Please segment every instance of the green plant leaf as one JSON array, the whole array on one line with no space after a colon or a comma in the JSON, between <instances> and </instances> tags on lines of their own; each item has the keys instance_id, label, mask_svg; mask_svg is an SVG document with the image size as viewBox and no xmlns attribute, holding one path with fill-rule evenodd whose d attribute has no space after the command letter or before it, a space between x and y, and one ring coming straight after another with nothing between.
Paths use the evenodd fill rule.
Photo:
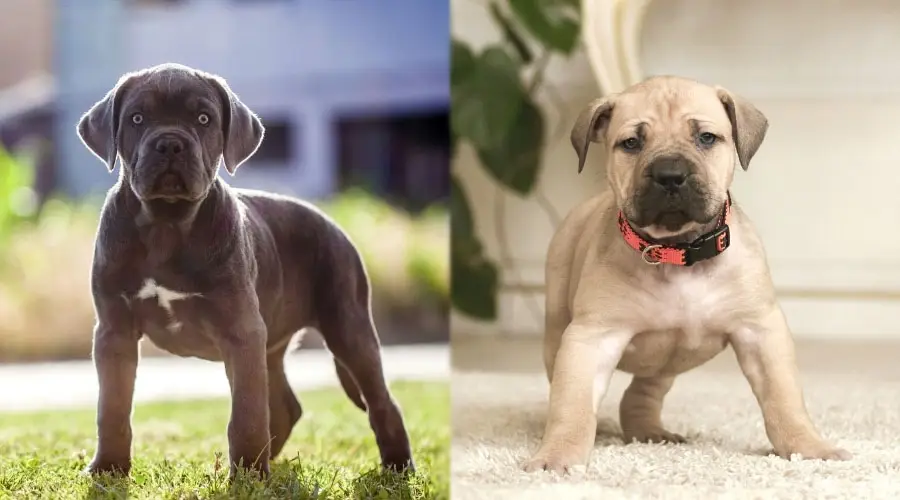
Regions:
<instances>
[{"instance_id":1,"label":"green plant leaf","mask_svg":"<svg viewBox=\"0 0 900 500\"><path fill-rule=\"evenodd\" d=\"M509 134L503 142L491 148L476 148L479 159L490 175L503 185L521 195L529 195L537 181L544 144L544 122L540 111L530 98L525 97L517 114L514 127L509 130Z\"/></svg>"},{"instance_id":2,"label":"green plant leaf","mask_svg":"<svg viewBox=\"0 0 900 500\"><path fill-rule=\"evenodd\" d=\"M513 127L524 93L519 77L520 66L503 48L495 46L485 50L470 64L461 53L456 58L462 68L452 70L451 101L451 127L459 137L470 141L475 148L493 148L504 141L509 129Z\"/></svg>"},{"instance_id":3,"label":"green plant leaf","mask_svg":"<svg viewBox=\"0 0 900 500\"><path fill-rule=\"evenodd\" d=\"M505 40L510 44L517 54L521 62L525 64L530 64L534 59L533 54L513 23L500 9L496 2L491 2L489 6L489 11L495 22L499 25Z\"/></svg>"},{"instance_id":4,"label":"green plant leaf","mask_svg":"<svg viewBox=\"0 0 900 500\"><path fill-rule=\"evenodd\" d=\"M476 65L476 58L470 47L464 43L454 39L451 44L451 86L455 86L460 82L464 81L469 78Z\"/></svg>"},{"instance_id":5,"label":"green plant leaf","mask_svg":"<svg viewBox=\"0 0 900 500\"><path fill-rule=\"evenodd\" d=\"M454 263L451 268L451 296L453 305L461 312L469 316L482 320L492 320L497 318L497 299L496 295L498 276L496 267L488 261L474 262L466 261L462 264Z\"/></svg>"},{"instance_id":6,"label":"green plant leaf","mask_svg":"<svg viewBox=\"0 0 900 500\"><path fill-rule=\"evenodd\" d=\"M509 0L510 8L516 16L535 38L549 48L563 53L567 55L571 54L577 44L580 28L580 3L576 0Z\"/></svg>"},{"instance_id":7,"label":"green plant leaf","mask_svg":"<svg viewBox=\"0 0 900 500\"><path fill-rule=\"evenodd\" d=\"M539 169L544 140L544 123L541 113L523 87L519 74L520 65L502 48L490 47L476 58L473 66L467 70L467 78L458 80L452 89L452 132L461 139L470 141L483 165L493 178L509 189L521 195L528 195L534 187Z\"/></svg>"},{"instance_id":8,"label":"green plant leaf","mask_svg":"<svg viewBox=\"0 0 900 500\"><path fill-rule=\"evenodd\" d=\"M497 299L498 271L495 264L484 256L481 245L475 234L474 221L464 189L455 177L451 174L451 196L450 207L452 215L451 220L451 303L461 312L472 317L484 320L496 319L497 311Z\"/></svg>"},{"instance_id":9,"label":"green plant leaf","mask_svg":"<svg viewBox=\"0 0 900 500\"><path fill-rule=\"evenodd\" d=\"M469 78L476 63L474 55L469 46L455 39L451 43L451 88L459 83ZM451 126L450 133L450 154L451 158L455 157L458 145L458 133Z\"/></svg>"}]
</instances>

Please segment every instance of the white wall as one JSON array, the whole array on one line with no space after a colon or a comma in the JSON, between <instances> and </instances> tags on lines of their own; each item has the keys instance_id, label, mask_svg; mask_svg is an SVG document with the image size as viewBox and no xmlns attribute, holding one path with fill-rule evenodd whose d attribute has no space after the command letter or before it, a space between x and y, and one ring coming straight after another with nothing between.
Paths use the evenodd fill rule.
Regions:
<instances>
[{"instance_id":1,"label":"white wall","mask_svg":"<svg viewBox=\"0 0 900 500\"><path fill-rule=\"evenodd\" d=\"M770 119L769 135L748 172L736 174L734 195L753 219L764 240L777 289L796 336L900 336L900 196L900 120L900 60L894 52L900 45L900 3L888 1L758 0L754 2L711 0L667 0L651 3L643 26L641 57L645 74L674 73L725 86L753 101ZM454 333L484 333L541 334L543 296L522 290L539 290L543 280L543 254L553 230L537 203L505 196L503 225L516 261L505 267L500 322L483 326L454 315ZM598 154L580 179L575 173L575 157L566 134L580 106L599 93L582 54L554 67L551 78L563 102L543 96L554 135L547 150L540 187L562 213L601 186ZM500 255L496 236L495 189L481 172L470 150L463 152L454 166L473 199L480 234L492 257ZM451 11L454 36L473 41L495 40L496 34L477 1L453 0Z\"/></svg>"},{"instance_id":2,"label":"white wall","mask_svg":"<svg viewBox=\"0 0 900 500\"><path fill-rule=\"evenodd\" d=\"M12 86L26 79L50 73L52 69L53 53L53 39L52 34L54 10L53 2L49 0L3 0L0 18L0 89Z\"/></svg>"}]
</instances>

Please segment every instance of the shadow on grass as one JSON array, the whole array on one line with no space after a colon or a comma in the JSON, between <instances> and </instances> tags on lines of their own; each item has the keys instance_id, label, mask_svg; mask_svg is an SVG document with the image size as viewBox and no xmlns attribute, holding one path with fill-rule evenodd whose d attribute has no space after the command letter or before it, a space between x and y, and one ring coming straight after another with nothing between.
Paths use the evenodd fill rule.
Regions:
<instances>
[{"instance_id":1,"label":"shadow on grass","mask_svg":"<svg viewBox=\"0 0 900 500\"><path fill-rule=\"evenodd\" d=\"M104 475L98 478L92 479L92 483L83 499L86 500L112 500L110 499L122 500L127 499L129 494L129 489L131 485L131 479L126 476Z\"/></svg>"},{"instance_id":2,"label":"shadow on grass","mask_svg":"<svg viewBox=\"0 0 900 500\"><path fill-rule=\"evenodd\" d=\"M431 498L420 491L416 491L417 495L413 496L415 490L410 482L414 475L387 471L379 468L362 474L355 479L352 484L352 499L368 499L413 500L423 498Z\"/></svg>"},{"instance_id":3,"label":"shadow on grass","mask_svg":"<svg viewBox=\"0 0 900 500\"><path fill-rule=\"evenodd\" d=\"M314 466L304 465L295 460L286 462L272 463L269 480L263 481L239 473L239 477L226 489L227 498L247 499L252 498L293 499L299 500L314 499L416 500L423 498L432 498L422 488L411 485L410 480L413 476L376 469L360 474L348 484L338 480L340 472L336 470L329 474Z\"/></svg>"},{"instance_id":4,"label":"shadow on grass","mask_svg":"<svg viewBox=\"0 0 900 500\"><path fill-rule=\"evenodd\" d=\"M296 460L271 464L270 475L267 480L261 480L244 470L239 471L234 481L229 481L217 471L190 485L183 484L170 486L154 485L160 498L258 499L299 500L315 499L414 500L446 497L432 490L427 477L388 471L378 468L362 473L352 479L341 477L341 470L303 464ZM105 474L91 480L91 485L82 500L124 500L130 497L130 488L141 489L133 476L124 477Z\"/></svg>"}]
</instances>

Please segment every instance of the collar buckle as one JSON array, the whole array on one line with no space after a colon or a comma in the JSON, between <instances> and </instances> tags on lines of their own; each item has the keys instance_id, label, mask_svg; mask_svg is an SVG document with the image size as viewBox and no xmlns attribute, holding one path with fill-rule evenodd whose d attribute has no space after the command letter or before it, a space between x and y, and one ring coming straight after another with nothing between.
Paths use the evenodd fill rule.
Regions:
<instances>
[{"instance_id":1,"label":"collar buckle","mask_svg":"<svg viewBox=\"0 0 900 500\"><path fill-rule=\"evenodd\" d=\"M730 232L728 224L723 224L713 231L705 234L701 236L684 247L684 266L690 266L699 261L708 259L720 254L730 245Z\"/></svg>"}]
</instances>

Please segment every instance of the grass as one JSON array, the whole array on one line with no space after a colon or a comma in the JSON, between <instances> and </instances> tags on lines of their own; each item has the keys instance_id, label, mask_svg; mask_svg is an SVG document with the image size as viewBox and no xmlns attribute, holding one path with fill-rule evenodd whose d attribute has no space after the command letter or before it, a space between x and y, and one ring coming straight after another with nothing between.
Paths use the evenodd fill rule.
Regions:
<instances>
[{"instance_id":1,"label":"grass","mask_svg":"<svg viewBox=\"0 0 900 500\"><path fill-rule=\"evenodd\" d=\"M228 478L226 428L230 402L217 400L137 405L133 416L133 467L129 479L103 477L95 481L81 473L96 447L93 410L59 411L22 414L0 414L0 499L12 498L57 499L225 499L449 499L449 452L450 442L449 389L446 383L405 382L392 384L392 390L403 411L410 436L418 471L407 479L397 474L381 472L378 451L365 414L352 405L339 388L298 393L304 412L281 455L271 465L272 475L268 482L242 477L229 487Z\"/></svg>"}]
</instances>

